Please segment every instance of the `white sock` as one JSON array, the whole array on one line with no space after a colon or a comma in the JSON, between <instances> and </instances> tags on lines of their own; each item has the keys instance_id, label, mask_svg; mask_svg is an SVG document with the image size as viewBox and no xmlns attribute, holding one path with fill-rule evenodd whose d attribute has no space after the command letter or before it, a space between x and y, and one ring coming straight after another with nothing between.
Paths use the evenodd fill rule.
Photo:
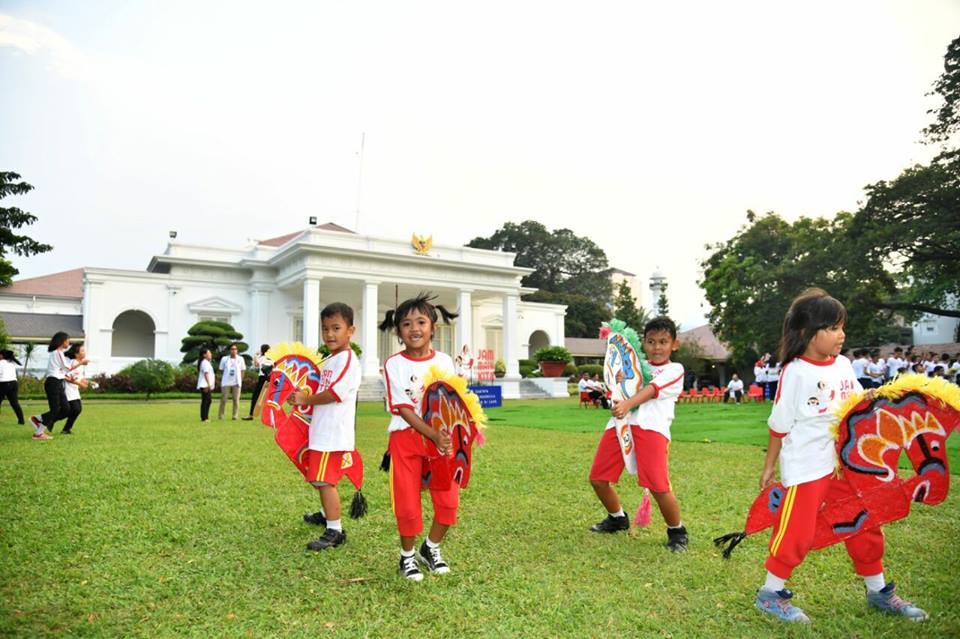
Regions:
<instances>
[{"instance_id":1,"label":"white sock","mask_svg":"<svg viewBox=\"0 0 960 639\"><path fill-rule=\"evenodd\" d=\"M405 558L413 557L415 553L416 552L412 549L408 551L401 548L400 555Z\"/></svg>"},{"instance_id":2,"label":"white sock","mask_svg":"<svg viewBox=\"0 0 960 639\"><path fill-rule=\"evenodd\" d=\"M624 511L621 507L617 512L609 512L608 510L608 514L612 517L624 517L625 515Z\"/></svg>"},{"instance_id":3,"label":"white sock","mask_svg":"<svg viewBox=\"0 0 960 639\"><path fill-rule=\"evenodd\" d=\"M342 531L342 527L340 518L335 520L327 520L326 524L326 528L332 530L338 531Z\"/></svg>"},{"instance_id":4,"label":"white sock","mask_svg":"<svg viewBox=\"0 0 960 639\"><path fill-rule=\"evenodd\" d=\"M676 526L669 526L668 524L668 529L676 530L684 527L682 521Z\"/></svg>"},{"instance_id":5,"label":"white sock","mask_svg":"<svg viewBox=\"0 0 960 639\"><path fill-rule=\"evenodd\" d=\"M882 572L878 574L863 577L866 587L869 592L878 592L883 589L886 585L884 574Z\"/></svg>"},{"instance_id":6,"label":"white sock","mask_svg":"<svg viewBox=\"0 0 960 639\"><path fill-rule=\"evenodd\" d=\"M768 571L766 579L763 588L774 592L782 590L785 588L785 579L780 578Z\"/></svg>"},{"instance_id":7,"label":"white sock","mask_svg":"<svg viewBox=\"0 0 960 639\"><path fill-rule=\"evenodd\" d=\"M432 549L439 548L440 544L434 542L427 537L425 540L427 547Z\"/></svg>"}]
</instances>

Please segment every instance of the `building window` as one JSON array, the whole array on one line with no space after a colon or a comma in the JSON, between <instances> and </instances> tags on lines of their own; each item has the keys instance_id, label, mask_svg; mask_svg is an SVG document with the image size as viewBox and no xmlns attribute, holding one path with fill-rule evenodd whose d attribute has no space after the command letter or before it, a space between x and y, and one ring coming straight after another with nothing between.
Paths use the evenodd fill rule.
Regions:
<instances>
[{"instance_id":1,"label":"building window","mask_svg":"<svg viewBox=\"0 0 960 639\"><path fill-rule=\"evenodd\" d=\"M485 330L485 348L493 350L495 359L503 359L503 330L499 327L487 327Z\"/></svg>"},{"instance_id":2,"label":"building window","mask_svg":"<svg viewBox=\"0 0 960 639\"><path fill-rule=\"evenodd\" d=\"M438 323L432 341L433 350L443 352L454 358L453 346L454 336L454 326L441 323Z\"/></svg>"},{"instance_id":3,"label":"building window","mask_svg":"<svg viewBox=\"0 0 960 639\"><path fill-rule=\"evenodd\" d=\"M294 316L292 322L292 340L297 341L304 341L303 320L302 316Z\"/></svg>"},{"instance_id":4,"label":"building window","mask_svg":"<svg viewBox=\"0 0 960 639\"><path fill-rule=\"evenodd\" d=\"M198 317L198 322L215 321L229 323L231 322L231 316L218 315L200 314Z\"/></svg>"}]
</instances>

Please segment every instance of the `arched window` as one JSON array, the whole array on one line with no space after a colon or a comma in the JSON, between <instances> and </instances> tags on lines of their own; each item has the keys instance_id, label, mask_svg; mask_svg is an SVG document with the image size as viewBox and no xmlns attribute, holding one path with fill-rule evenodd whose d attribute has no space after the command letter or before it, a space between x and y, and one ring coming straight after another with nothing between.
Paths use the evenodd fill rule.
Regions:
<instances>
[{"instance_id":1,"label":"arched window","mask_svg":"<svg viewBox=\"0 0 960 639\"><path fill-rule=\"evenodd\" d=\"M155 354L155 325L152 319L142 311L131 310L124 312L117 316L113 323L111 357L132 357L153 358Z\"/></svg>"},{"instance_id":2,"label":"arched window","mask_svg":"<svg viewBox=\"0 0 960 639\"><path fill-rule=\"evenodd\" d=\"M528 357L532 359L535 353L542 348L550 346L549 336L543 330L536 330L529 336L529 350Z\"/></svg>"}]
</instances>

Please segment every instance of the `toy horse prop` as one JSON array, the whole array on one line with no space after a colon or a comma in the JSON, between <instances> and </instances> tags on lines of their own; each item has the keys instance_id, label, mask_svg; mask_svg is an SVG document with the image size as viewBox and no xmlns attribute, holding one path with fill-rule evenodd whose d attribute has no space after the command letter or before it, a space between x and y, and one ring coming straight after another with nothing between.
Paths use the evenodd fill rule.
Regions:
<instances>
[{"instance_id":1,"label":"toy horse prop","mask_svg":"<svg viewBox=\"0 0 960 639\"><path fill-rule=\"evenodd\" d=\"M603 322L599 337L607 341L603 369L605 385L611 390L612 401L623 401L633 396L651 381L652 377L651 369L642 350L640 337L635 330L629 327L621 320L614 318L609 322ZM638 474L636 453L629 423L625 420L617 419L614 424L624 461L625 470L632 475ZM644 526L649 525L651 508L649 491L645 489L642 501L635 518L635 525Z\"/></svg>"},{"instance_id":2,"label":"toy horse prop","mask_svg":"<svg viewBox=\"0 0 960 639\"><path fill-rule=\"evenodd\" d=\"M300 390L314 394L326 389L320 388L322 359L318 353L298 342L292 343L282 343L268 351L267 355L275 364L256 404L262 409L261 422L274 430L274 438L278 446L305 477L307 473L307 454L309 439L309 427L315 405L289 407L289 413L284 412L285 402L295 392ZM356 489L350 511L351 517L355 519L365 515L367 508L366 501L361 492L363 477L363 462L358 450L353 450L350 455L344 455L344 463L351 464L343 471Z\"/></svg>"},{"instance_id":3,"label":"toy horse prop","mask_svg":"<svg viewBox=\"0 0 960 639\"><path fill-rule=\"evenodd\" d=\"M423 481L423 486L438 490L447 490L454 482L462 488L467 488L471 474L473 442L482 447L484 441L482 432L486 419L478 397L468 390L466 380L456 375L446 373L434 365L424 379L423 399L421 403L422 419L431 429L447 431L451 440L451 451L445 455L441 455L433 441L425 438L428 455L428 462Z\"/></svg>"},{"instance_id":4,"label":"toy horse prop","mask_svg":"<svg viewBox=\"0 0 960 639\"><path fill-rule=\"evenodd\" d=\"M940 379L911 374L902 376L878 389L871 400L863 393L854 394L838 411L839 420L836 426L837 478L843 489L831 493L837 497L826 501L817 515L813 550L837 543L862 531L904 518L909 514L912 501L935 506L947 497L950 479L946 446L951 431L960 431L960 387ZM744 531L718 537L713 542L719 547L726 546L723 555L728 558L735 547L747 536L773 525L779 514L785 492L781 484L775 483L763 491L755 500L748 515ZM897 470L901 451L905 451L916 475L905 479L899 477Z\"/></svg>"}]
</instances>

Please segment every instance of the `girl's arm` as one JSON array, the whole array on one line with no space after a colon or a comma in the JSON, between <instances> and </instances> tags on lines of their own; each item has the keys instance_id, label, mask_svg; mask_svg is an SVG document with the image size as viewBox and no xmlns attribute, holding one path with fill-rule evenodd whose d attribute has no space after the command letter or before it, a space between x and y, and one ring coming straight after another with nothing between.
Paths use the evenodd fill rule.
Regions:
<instances>
[{"instance_id":1,"label":"girl's arm","mask_svg":"<svg viewBox=\"0 0 960 639\"><path fill-rule=\"evenodd\" d=\"M319 405L335 403L338 401L336 396L329 389L315 394L311 394L306 391L298 391L289 397L288 402L292 405Z\"/></svg>"},{"instance_id":2,"label":"girl's arm","mask_svg":"<svg viewBox=\"0 0 960 639\"><path fill-rule=\"evenodd\" d=\"M764 490L769 484L773 483L775 474L775 468L782 445L782 437L778 437L771 433L769 437L768 446L762 474L760 480L760 491Z\"/></svg>"},{"instance_id":3,"label":"girl's arm","mask_svg":"<svg viewBox=\"0 0 960 639\"><path fill-rule=\"evenodd\" d=\"M450 450L451 442L450 435L442 430L435 430L429 427L416 412L405 406L401 406L398 410L399 415L415 430L435 443L441 455L445 455Z\"/></svg>"}]
</instances>

